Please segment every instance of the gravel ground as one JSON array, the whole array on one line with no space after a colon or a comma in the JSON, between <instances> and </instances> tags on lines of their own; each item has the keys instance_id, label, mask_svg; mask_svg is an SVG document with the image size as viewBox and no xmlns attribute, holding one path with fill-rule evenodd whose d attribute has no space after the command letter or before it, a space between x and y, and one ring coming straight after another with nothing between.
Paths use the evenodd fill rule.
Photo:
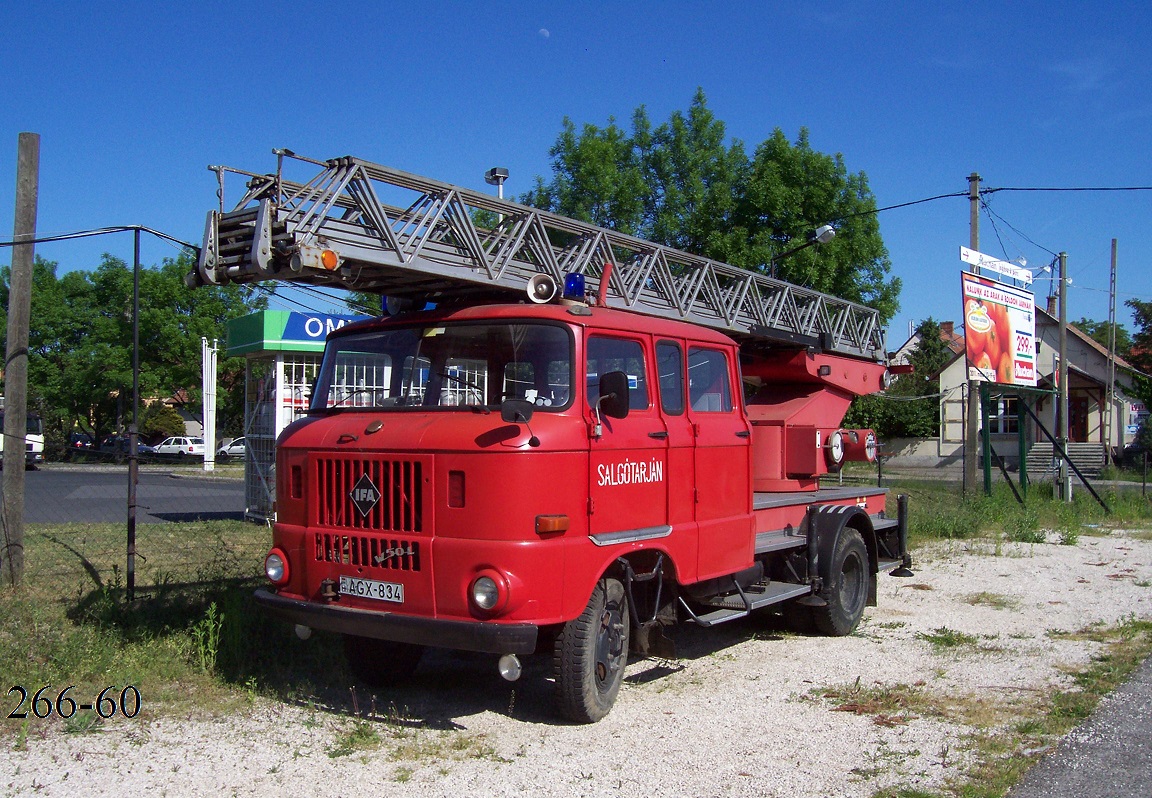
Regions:
<instances>
[{"instance_id":1,"label":"gravel ground","mask_svg":"<svg viewBox=\"0 0 1152 798\"><path fill-rule=\"evenodd\" d=\"M944 697L1007 719L1027 709L1050 687L1071 685L1065 669L1088 663L1098 644L1048 635L1051 630L1073 631L1094 623L1113 624L1125 616L1152 617L1152 543L1118 532L1105 537L1081 537L1077 545L954 543L921 549L913 579L882 578L878 607L869 609L858 632L841 639L787 635L763 619L750 618L710 630L682 627L674 631L679 657L675 662L633 661L613 713L595 726L571 726L552 718L545 660L528 661L524 678L513 687L496 676L494 658L446 652L427 657L413 685L375 698L358 690L355 708L377 719L359 725L347 706L336 711L256 699L246 711L215 717L154 717L115 721L90 734L69 734L43 720L28 736L25 751L0 751L0 794L53 796L146 794L156 796L289 794L293 796L561 796L866 796L892 784L931 790L963 771L972 729L959 722L899 713L878 715L838 711L849 699L825 697L828 688L885 688ZM922 637L943 628L975 637L976 641L943 650Z\"/></svg>"}]
</instances>

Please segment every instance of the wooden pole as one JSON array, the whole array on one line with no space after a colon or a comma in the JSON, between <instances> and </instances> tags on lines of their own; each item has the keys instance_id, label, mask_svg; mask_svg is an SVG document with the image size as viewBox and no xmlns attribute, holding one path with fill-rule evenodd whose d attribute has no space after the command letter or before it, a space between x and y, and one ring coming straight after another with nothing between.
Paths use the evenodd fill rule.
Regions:
<instances>
[{"instance_id":1,"label":"wooden pole","mask_svg":"<svg viewBox=\"0 0 1152 798\"><path fill-rule=\"evenodd\" d=\"M28 347L31 289L35 245L17 243L12 250L7 331L7 345L4 372L4 450L8 467L3 469L3 580L13 586L19 585L23 580L24 562L24 507L27 406ZM38 194L39 134L23 132L18 136L18 153L14 241L32 241L35 237Z\"/></svg>"},{"instance_id":2,"label":"wooden pole","mask_svg":"<svg viewBox=\"0 0 1152 798\"><path fill-rule=\"evenodd\" d=\"M977 455L979 448L979 432L981 407L979 385L977 381L969 380L966 419L964 455L963 490L965 494L976 494ZM979 251L979 197L980 175L974 172L969 177L970 219L970 248L975 251ZM979 267L973 266L971 271L975 274L979 274ZM965 329L966 337L969 331Z\"/></svg>"},{"instance_id":3,"label":"wooden pole","mask_svg":"<svg viewBox=\"0 0 1152 798\"><path fill-rule=\"evenodd\" d=\"M1058 439L1065 454L1060 460L1060 494L1063 501L1068 502L1072 501L1072 489L1067 457L1070 427L1069 420L1069 405L1067 327L1067 292L1068 286L1066 270L1067 255L1062 251L1059 255L1059 302L1058 306L1059 326L1059 341L1058 404L1059 419L1058 430Z\"/></svg>"}]
</instances>

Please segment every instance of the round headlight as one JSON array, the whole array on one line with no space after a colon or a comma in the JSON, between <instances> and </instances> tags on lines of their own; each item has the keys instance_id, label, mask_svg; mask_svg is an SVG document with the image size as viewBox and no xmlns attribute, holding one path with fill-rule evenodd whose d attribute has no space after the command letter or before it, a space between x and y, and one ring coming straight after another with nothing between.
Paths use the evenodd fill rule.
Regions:
<instances>
[{"instance_id":1,"label":"round headlight","mask_svg":"<svg viewBox=\"0 0 1152 798\"><path fill-rule=\"evenodd\" d=\"M477 607L483 610L490 610L497 606L499 599L499 589L497 583L491 577L485 576L481 576L473 582L471 590L472 600Z\"/></svg>"},{"instance_id":2,"label":"round headlight","mask_svg":"<svg viewBox=\"0 0 1152 798\"><path fill-rule=\"evenodd\" d=\"M267 556L265 560L265 572L269 580L276 584L282 584L287 581L287 564L282 554L276 551L272 551Z\"/></svg>"}]
</instances>

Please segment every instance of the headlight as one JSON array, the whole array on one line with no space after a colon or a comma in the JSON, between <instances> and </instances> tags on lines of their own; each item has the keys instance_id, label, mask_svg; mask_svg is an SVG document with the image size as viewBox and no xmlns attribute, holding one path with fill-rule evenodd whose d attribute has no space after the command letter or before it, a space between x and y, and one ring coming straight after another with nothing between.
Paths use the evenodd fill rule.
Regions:
<instances>
[{"instance_id":1,"label":"headlight","mask_svg":"<svg viewBox=\"0 0 1152 798\"><path fill-rule=\"evenodd\" d=\"M265 563L265 572L268 579L277 585L282 585L287 583L288 579L288 567L287 560L284 554L278 550L274 549L266 556Z\"/></svg>"},{"instance_id":2,"label":"headlight","mask_svg":"<svg viewBox=\"0 0 1152 798\"><path fill-rule=\"evenodd\" d=\"M495 580L487 576L481 576L472 583L471 596L473 603L481 610L489 611L496 607L500 598L499 588Z\"/></svg>"}]
</instances>

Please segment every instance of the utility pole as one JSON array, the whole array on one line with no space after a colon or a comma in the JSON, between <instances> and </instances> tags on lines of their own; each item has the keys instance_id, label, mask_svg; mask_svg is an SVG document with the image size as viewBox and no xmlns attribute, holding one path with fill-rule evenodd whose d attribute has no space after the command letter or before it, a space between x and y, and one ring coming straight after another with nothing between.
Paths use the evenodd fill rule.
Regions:
<instances>
[{"instance_id":1,"label":"utility pole","mask_svg":"<svg viewBox=\"0 0 1152 798\"><path fill-rule=\"evenodd\" d=\"M977 453L979 449L980 396L978 381L969 379L966 418L964 457L963 492L967 495L975 492L977 481ZM979 251L979 188L981 179L978 173L974 172L969 175L970 221L970 250ZM979 266L972 266L972 274L979 274ZM969 332L966 327L965 332L967 337Z\"/></svg>"},{"instance_id":2,"label":"utility pole","mask_svg":"<svg viewBox=\"0 0 1152 798\"><path fill-rule=\"evenodd\" d=\"M1111 257L1108 356L1109 367L1107 389L1107 412L1105 418L1105 457L1107 462L1109 450L1115 440L1117 446L1123 446L1123 437L1120 433L1121 422L1116 419L1115 403L1116 331L1116 291L1118 251L1117 239L1113 238L1111 242Z\"/></svg>"},{"instance_id":3,"label":"utility pole","mask_svg":"<svg viewBox=\"0 0 1152 798\"><path fill-rule=\"evenodd\" d=\"M1058 307L1059 323L1059 366L1057 403L1060 417L1059 422L1058 437L1063 453L1060 459L1060 468L1061 498L1066 502L1072 501L1071 484L1067 456L1069 429L1068 366L1067 359L1067 288L1066 265L1067 257L1065 252L1059 252L1059 303Z\"/></svg>"},{"instance_id":4,"label":"utility pole","mask_svg":"<svg viewBox=\"0 0 1152 798\"><path fill-rule=\"evenodd\" d=\"M35 245L17 243L12 250L7 332L7 347L4 372L5 413L3 435L8 468L3 469L3 579L14 587L22 583L24 567L24 507L27 405L28 346L31 290ZM35 237L38 196L38 177L40 138L38 134L23 131L18 138L18 151L14 241L32 241Z\"/></svg>"}]
</instances>

